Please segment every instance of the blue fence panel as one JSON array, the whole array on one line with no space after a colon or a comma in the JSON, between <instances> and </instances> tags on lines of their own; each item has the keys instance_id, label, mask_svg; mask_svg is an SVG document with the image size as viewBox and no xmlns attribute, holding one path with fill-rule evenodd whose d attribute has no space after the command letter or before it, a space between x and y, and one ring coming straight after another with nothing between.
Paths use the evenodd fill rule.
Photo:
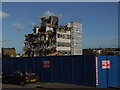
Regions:
<instances>
[{"instance_id":1,"label":"blue fence panel","mask_svg":"<svg viewBox=\"0 0 120 90\"><path fill-rule=\"evenodd\" d=\"M96 71L95 67L96 69L95 56L93 55L87 55L89 56L85 55L84 58L84 85L87 86L96 86L95 81L96 83L96 77L95 79L96 75Z\"/></svg>"},{"instance_id":2,"label":"blue fence panel","mask_svg":"<svg viewBox=\"0 0 120 90\"><path fill-rule=\"evenodd\" d=\"M33 72L33 58L32 57L27 59L26 59L27 71L29 72Z\"/></svg>"},{"instance_id":3,"label":"blue fence panel","mask_svg":"<svg viewBox=\"0 0 120 90\"><path fill-rule=\"evenodd\" d=\"M16 58L18 63L17 66L18 64L18 71L21 71L21 63L20 58Z\"/></svg>"},{"instance_id":4,"label":"blue fence panel","mask_svg":"<svg viewBox=\"0 0 120 90\"><path fill-rule=\"evenodd\" d=\"M43 81L41 79L41 74L42 76L41 71L41 64L42 66L41 62L41 58L39 57L34 57L33 62L33 72L34 72L39 75L39 81Z\"/></svg>"},{"instance_id":5,"label":"blue fence panel","mask_svg":"<svg viewBox=\"0 0 120 90\"><path fill-rule=\"evenodd\" d=\"M13 61L13 72L18 71L19 71L19 69L20 67L18 58L14 58Z\"/></svg>"},{"instance_id":6,"label":"blue fence panel","mask_svg":"<svg viewBox=\"0 0 120 90\"><path fill-rule=\"evenodd\" d=\"M74 56L55 56L39 57L35 57L9 58L3 58L2 63L2 69L4 74L7 75L8 75L15 71L23 71L34 72L38 74L40 78L39 77L40 81L47 82L55 82L70 83L88 86L105 87L111 87L120 85L120 56L97 56L91 55L89 56L78 55ZM106 68L104 65L105 63L103 62L107 62L110 61L110 68ZM96 58L94 57L97 57L97 64L98 64L96 69ZM97 78L98 76L98 85L96 85ZM96 70L99 70L98 71L96 74Z\"/></svg>"},{"instance_id":7,"label":"blue fence panel","mask_svg":"<svg viewBox=\"0 0 120 90\"><path fill-rule=\"evenodd\" d=\"M12 59L8 60L10 59L7 59L7 64L6 62L7 66L7 75L12 74L10 73L14 70L11 69L13 68L12 65L13 67L12 63Z\"/></svg>"},{"instance_id":8,"label":"blue fence panel","mask_svg":"<svg viewBox=\"0 0 120 90\"><path fill-rule=\"evenodd\" d=\"M6 61L7 63L7 58L3 58L2 61L2 71L4 75L7 75L7 66Z\"/></svg>"},{"instance_id":9,"label":"blue fence panel","mask_svg":"<svg viewBox=\"0 0 120 90\"><path fill-rule=\"evenodd\" d=\"M118 57L116 56L107 56L107 61L109 61L109 67L107 68L108 72L107 76L108 74L108 82L107 80L108 84L108 87L114 87L118 85L118 81L117 83L118 79L118 64L117 66L118 61Z\"/></svg>"},{"instance_id":10,"label":"blue fence panel","mask_svg":"<svg viewBox=\"0 0 120 90\"><path fill-rule=\"evenodd\" d=\"M52 74L51 77L51 82L61 82L61 58L60 60L61 56L54 56L53 58L52 56L51 65L51 71L52 69L51 74Z\"/></svg>"},{"instance_id":11,"label":"blue fence panel","mask_svg":"<svg viewBox=\"0 0 120 90\"><path fill-rule=\"evenodd\" d=\"M120 86L120 56L118 56L118 62L117 60L118 65L117 63L118 67L118 72L117 70L118 74L117 72L118 76L118 86Z\"/></svg>"},{"instance_id":12,"label":"blue fence panel","mask_svg":"<svg viewBox=\"0 0 120 90\"><path fill-rule=\"evenodd\" d=\"M72 56L72 83L75 84L84 85L84 58L81 54L81 56Z\"/></svg>"},{"instance_id":13,"label":"blue fence panel","mask_svg":"<svg viewBox=\"0 0 120 90\"><path fill-rule=\"evenodd\" d=\"M51 82L51 60L52 58L48 56L46 57L40 57L41 59L41 81L47 82Z\"/></svg>"},{"instance_id":14,"label":"blue fence panel","mask_svg":"<svg viewBox=\"0 0 120 90\"><path fill-rule=\"evenodd\" d=\"M61 82L64 83L72 83L72 56L62 56L61 59Z\"/></svg>"},{"instance_id":15,"label":"blue fence panel","mask_svg":"<svg viewBox=\"0 0 120 90\"><path fill-rule=\"evenodd\" d=\"M106 70L102 64L102 62L108 61L107 60L106 56L97 56L98 58L98 86L96 87L107 87L108 86L108 82L107 79L108 81L107 77L108 79L108 75L107 68Z\"/></svg>"},{"instance_id":16,"label":"blue fence panel","mask_svg":"<svg viewBox=\"0 0 120 90\"><path fill-rule=\"evenodd\" d=\"M2 63L2 67L3 69L1 70L5 70L3 71L4 75L8 75L11 74L12 70L12 60L9 60L9 58L4 58L2 61L3 65ZM3 60L4 60L4 61L3 62Z\"/></svg>"},{"instance_id":17,"label":"blue fence panel","mask_svg":"<svg viewBox=\"0 0 120 90\"><path fill-rule=\"evenodd\" d=\"M23 58L19 58L20 63L20 67L21 71L26 71L26 62L24 56Z\"/></svg>"}]
</instances>

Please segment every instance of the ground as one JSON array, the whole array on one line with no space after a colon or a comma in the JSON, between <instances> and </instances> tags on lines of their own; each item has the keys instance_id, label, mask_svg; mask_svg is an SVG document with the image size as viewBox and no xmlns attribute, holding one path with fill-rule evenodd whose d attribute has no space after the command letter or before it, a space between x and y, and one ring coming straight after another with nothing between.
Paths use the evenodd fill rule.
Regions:
<instances>
[{"instance_id":1,"label":"ground","mask_svg":"<svg viewBox=\"0 0 120 90\"><path fill-rule=\"evenodd\" d=\"M76 89L80 88L78 89L83 88L94 89L92 88L97 89L94 87L89 87L72 84L68 84L58 83L49 83L39 82L37 83L33 83L27 84L24 86L17 85L13 84L2 84L2 86L3 90L8 90L10 89L11 90L14 88L18 88L16 89L20 88L25 89L23 88L27 89L31 89L29 88L34 89L32 88L39 90L48 90L50 88L55 88L55 89L59 88L63 89L64 88L71 88ZM105 88L103 89L111 90L117 90L115 89L120 90L120 88ZM102 89L104 88L100 88ZM8 89L8 88L9 88L9 89Z\"/></svg>"},{"instance_id":2,"label":"ground","mask_svg":"<svg viewBox=\"0 0 120 90\"><path fill-rule=\"evenodd\" d=\"M33 83L27 84L24 86L17 85L13 84L2 84L2 88L86 88L86 87L78 85L69 84L57 83L49 83L40 82L36 83ZM91 88L90 86L89 88Z\"/></svg>"}]
</instances>

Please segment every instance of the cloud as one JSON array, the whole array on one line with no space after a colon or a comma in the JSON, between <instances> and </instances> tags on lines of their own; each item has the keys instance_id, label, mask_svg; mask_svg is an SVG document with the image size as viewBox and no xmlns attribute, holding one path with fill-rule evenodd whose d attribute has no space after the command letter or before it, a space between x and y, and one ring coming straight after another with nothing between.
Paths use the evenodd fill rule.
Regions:
<instances>
[{"instance_id":1,"label":"cloud","mask_svg":"<svg viewBox=\"0 0 120 90\"><path fill-rule=\"evenodd\" d=\"M48 10L44 12L41 16L37 16L37 19L40 19L42 17L46 17L53 16L57 16L61 18L64 16L61 14L56 14Z\"/></svg>"},{"instance_id":2,"label":"cloud","mask_svg":"<svg viewBox=\"0 0 120 90\"><path fill-rule=\"evenodd\" d=\"M5 18L9 17L9 14L5 12L1 11L0 12L0 18Z\"/></svg>"},{"instance_id":3,"label":"cloud","mask_svg":"<svg viewBox=\"0 0 120 90\"><path fill-rule=\"evenodd\" d=\"M42 18L42 16L38 16L35 18L40 19Z\"/></svg>"},{"instance_id":4,"label":"cloud","mask_svg":"<svg viewBox=\"0 0 120 90\"><path fill-rule=\"evenodd\" d=\"M33 22L29 25L32 26L36 26L37 24Z\"/></svg>"},{"instance_id":5,"label":"cloud","mask_svg":"<svg viewBox=\"0 0 120 90\"><path fill-rule=\"evenodd\" d=\"M0 43L4 43L10 40L6 39L0 39Z\"/></svg>"},{"instance_id":6,"label":"cloud","mask_svg":"<svg viewBox=\"0 0 120 90\"><path fill-rule=\"evenodd\" d=\"M43 13L43 16L47 17L52 16L56 15L55 14L49 11L47 11Z\"/></svg>"},{"instance_id":7,"label":"cloud","mask_svg":"<svg viewBox=\"0 0 120 90\"><path fill-rule=\"evenodd\" d=\"M24 28L22 24L14 23L16 24L12 24L13 28L14 26L16 30L19 31L24 30Z\"/></svg>"},{"instance_id":8,"label":"cloud","mask_svg":"<svg viewBox=\"0 0 120 90\"><path fill-rule=\"evenodd\" d=\"M60 20L61 19L68 20L68 22L75 21L75 22L79 22L80 24L81 20L79 17L77 17L69 15L57 14L48 10L44 12L41 16L37 16L37 20L38 18L39 20L43 17L56 16L58 16Z\"/></svg>"}]
</instances>

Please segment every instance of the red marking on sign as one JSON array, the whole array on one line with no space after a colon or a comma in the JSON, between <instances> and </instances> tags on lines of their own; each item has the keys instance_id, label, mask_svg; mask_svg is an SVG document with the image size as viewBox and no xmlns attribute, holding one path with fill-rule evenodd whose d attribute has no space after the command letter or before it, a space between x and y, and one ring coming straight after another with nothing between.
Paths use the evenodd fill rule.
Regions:
<instances>
[{"instance_id":1,"label":"red marking on sign","mask_svg":"<svg viewBox=\"0 0 120 90\"><path fill-rule=\"evenodd\" d=\"M102 61L102 69L105 69L110 68L110 60L106 60Z\"/></svg>"},{"instance_id":2,"label":"red marking on sign","mask_svg":"<svg viewBox=\"0 0 120 90\"><path fill-rule=\"evenodd\" d=\"M96 84L98 87L98 57L96 57Z\"/></svg>"},{"instance_id":3,"label":"red marking on sign","mask_svg":"<svg viewBox=\"0 0 120 90\"><path fill-rule=\"evenodd\" d=\"M46 68L50 68L50 61L43 61L43 67Z\"/></svg>"}]
</instances>

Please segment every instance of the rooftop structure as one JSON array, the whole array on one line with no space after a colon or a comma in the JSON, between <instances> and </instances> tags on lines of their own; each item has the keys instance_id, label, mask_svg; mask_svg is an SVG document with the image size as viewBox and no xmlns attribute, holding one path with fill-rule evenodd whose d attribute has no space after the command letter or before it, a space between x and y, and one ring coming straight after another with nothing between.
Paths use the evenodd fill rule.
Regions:
<instances>
[{"instance_id":1,"label":"rooftop structure","mask_svg":"<svg viewBox=\"0 0 120 90\"><path fill-rule=\"evenodd\" d=\"M15 57L16 56L16 52L15 48L2 48L2 57L10 57L8 58L12 57Z\"/></svg>"}]
</instances>

